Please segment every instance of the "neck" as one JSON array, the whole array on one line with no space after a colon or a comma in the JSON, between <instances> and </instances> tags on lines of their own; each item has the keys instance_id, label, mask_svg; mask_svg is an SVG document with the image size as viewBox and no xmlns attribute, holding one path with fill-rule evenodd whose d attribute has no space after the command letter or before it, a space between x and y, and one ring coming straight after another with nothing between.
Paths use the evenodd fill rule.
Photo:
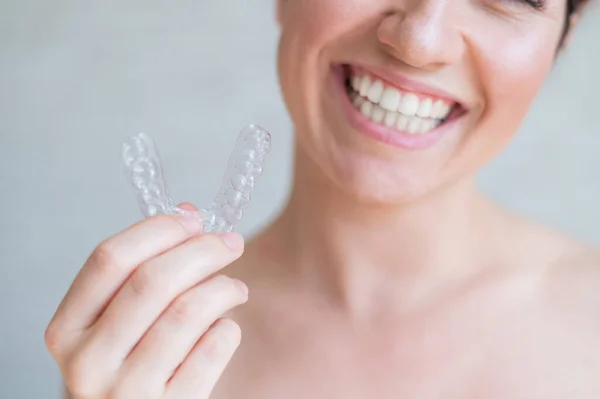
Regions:
<instances>
[{"instance_id":1,"label":"neck","mask_svg":"<svg viewBox=\"0 0 600 399\"><path fill-rule=\"evenodd\" d=\"M441 287L450 287L459 283L475 272L481 260L479 255L485 252L485 226L490 207L477 192L473 180L463 181L417 202L394 206L377 206L357 202L356 198L335 186L299 149L296 157L293 189L287 206L277 221L265 235L280 248L285 255L282 263L288 271L295 274L295 280L331 295L348 307L371 312L375 303L391 303L401 301L405 307L414 306L430 297L432 292L440 293Z\"/></svg>"}]
</instances>

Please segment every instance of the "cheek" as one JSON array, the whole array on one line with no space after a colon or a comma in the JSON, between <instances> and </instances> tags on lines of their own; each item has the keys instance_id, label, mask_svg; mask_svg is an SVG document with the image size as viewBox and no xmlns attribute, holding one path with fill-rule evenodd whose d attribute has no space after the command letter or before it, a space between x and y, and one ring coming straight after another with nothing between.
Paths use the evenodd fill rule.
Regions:
<instances>
[{"instance_id":1,"label":"cheek","mask_svg":"<svg viewBox=\"0 0 600 399\"><path fill-rule=\"evenodd\" d=\"M292 34L300 34L302 42L327 42L332 38L343 32L347 31L348 27L362 20L364 21L365 13L373 13L374 8L371 0L288 0L285 4L282 25L284 31L288 31Z\"/></svg>"},{"instance_id":2,"label":"cheek","mask_svg":"<svg viewBox=\"0 0 600 399\"><path fill-rule=\"evenodd\" d=\"M281 76L286 79L286 84L299 90L310 90L312 85L321 84L324 76L328 71L329 54L332 44L337 43L357 26L365 22L365 15L377 15L379 6L374 7L372 0L288 0L284 6L281 23L282 33L279 45L279 63Z\"/></svg>"},{"instance_id":3,"label":"cheek","mask_svg":"<svg viewBox=\"0 0 600 399\"><path fill-rule=\"evenodd\" d=\"M351 26L361 17L357 10L366 0L355 1L347 0L288 0L283 9L281 24L281 35L279 43L278 62L279 77L285 102L298 134L307 135L316 134L322 130L323 120L320 99L330 72L329 65L329 50L331 43L335 43L340 36L352 29Z\"/></svg>"},{"instance_id":4,"label":"cheek","mask_svg":"<svg viewBox=\"0 0 600 399\"><path fill-rule=\"evenodd\" d=\"M502 34L493 31L486 35L479 35L471 40L470 45L483 99L473 133L463 149L464 153L456 163L457 168L477 169L486 163L506 145L518 130L530 107L532 102L538 93L554 63L556 46L552 43L558 43L559 33L559 25L550 23L525 32L507 34L506 29Z\"/></svg>"},{"instance_id":5,"label":"cheek","mask_svg":"<svg viewBox=\"0 0 600 399\"><path fill-rule=\"evenodd\" d=\"M517 37L511 37L501 40L497 39L490 43L482 43L480 48L488 49L488 51L482 51L480 61L481 81L486 101L486 116L496 120L503 119L505 128L516 127L522 121L535 97L539 91L554 63L555 53L554 41L548 39L555 35L555 29L549 29L545 32L537 31ZM508 132L513 133L509 128Z\"/></svg>"},{"instance_id":6,"label":"cheek","mask_svg":"<svg viewBox=\"0 0 600 399\"><path fill-rule=\"evenodd\" d=\"M531 102L539 90L553 64L554 56L554 47L549 46L547 40L543 40L539 37L534 37L529 40L524 40L517 44L507 45L497 51L494 63L490 62L493 66L490 70L492 73L490 85L495 94L494 98L497 102L504 103L509 102L522 104Z\"/></svg>"}]
</instances>

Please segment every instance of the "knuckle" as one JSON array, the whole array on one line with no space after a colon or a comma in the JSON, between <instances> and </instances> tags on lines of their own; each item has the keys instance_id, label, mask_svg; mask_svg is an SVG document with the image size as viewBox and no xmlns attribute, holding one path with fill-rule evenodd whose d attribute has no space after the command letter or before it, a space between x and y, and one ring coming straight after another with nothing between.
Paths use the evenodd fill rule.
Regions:
<instances>
[{"instance_id":1,"label":"knuckle","mask_svg":"<svg viewBox=\"0 0 600 399\"><path fill-rule=\"evenodd\" d=\"M132 291L136 294L140 296L145 296L150 295L158 289L158 285L161 277L157 275L156 271L146 265L143 265L136 270L131 277L129 281ZM165 280L164 284L168 284L168 280Z\"/></svg>"},{"instance_id":2,"label":"knuckle","mask_svg":"<svg viewBox=\"0 0 600 399\"><path fill-rule=\"evenodd\" d=\"M44 338L46 347L50 352L51 354L56 355L58 351L60 344L62 332L53 320L48 326L45 331Z\"/></svg>"},{"instance_id":3,"label":"knuckle","mask_svg":"<svg viewBox=\"0 0 600 399\"><path fill-rule=\"evenodd\" d=\"M111 272L118 267L119 262L116 252L111 244L110 240L103 242L96 247L93 251L89 258L88 262L93 270L98 274L104 275Z\"/></svg>"},{"instance_id":4,"label":"knuckle","mask_svg":"<svg viewBox=\"0 0 600 399\"><path fill-rule=\"evenodd\" d=\"M167 312L168 322L178 325L183 325L189 323L199 316L200 309L195 301L188 295L183 295L175 300L170 306Z\"/></svg>"}]
</instances>

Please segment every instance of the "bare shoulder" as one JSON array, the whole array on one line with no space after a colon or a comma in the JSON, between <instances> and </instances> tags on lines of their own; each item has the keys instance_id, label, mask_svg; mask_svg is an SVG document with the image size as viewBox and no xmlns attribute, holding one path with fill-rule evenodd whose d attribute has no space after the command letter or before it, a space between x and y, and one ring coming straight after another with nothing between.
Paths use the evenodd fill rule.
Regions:
<instances>
[{"instance_id":1,"label":"bare shoulder","mask_svg":"<svg viewBox=\"0 0 600 399\"><path fill-rule=\"evenodd\" d=\"M511 225L510 237L503 242L509 249L509 264L516 266L510 268L514 280L528 288L520 304L519 320L514 324L520 324L531 338L527 340L528 360L540 362L534 367L523 371L523 376L535 369L549 381L547 386L552 388L556 397L591 398L600 397L600 304L600 250L565 233L542 225L520 221Z\"/></svg>"},{"instance_id":2,"label":"bare shoulder","mask_svg":"<svg viewBox=\"0 0 600 399\"><path fill-rule=\"evenodd\" d=\"M600 250L574 241L569 240L561 244L562 252L555 261L550 263L546 274L545 285L546 291L552 303L557 306L557 310L563 310L572 312L588 318L589 322L594 323L589 327L595 327L599 339L600 337Z\"/></svg>"},{"instance_id":3,"label":"bare shoulder","mask_svg":"<svg viewBox=\"0 0 600 399\"><path fill-rule=\"evenodd\" d=\"M599 317L596 321L600 322L600 250L565 233L542 225L529 224L522 230L521 241L521 248L524 258L540 268L544 277L543 282L544 290L556 305L562 302L565 307L569 305L597 311Z\"/></svg>"},{"instance_id":4,"label":"bare shoulder","mask_svg":"<svg viewBox=\"0 0 600 399\"><path fill-rule=\"evenodd\" d=\"M600 373L600 255L599 250L568 240L562 243L563 254L551 263L542 281L542 295L545 335L554 338L547 341L555 343L548 348L549 353L563 365L569 365L569 377L580 382L580 389L587 394L594 392L593 398L600 393L600 381L597 377Z\"/></svg>"},{"instance_id":5,"label":"bare shoulder","mask_svg":"<svg viewBox=\"0 0 600 399\"><path fill-rule=\"evenodd\" d=\"M517 270L523 270L537 277L539 293L544 312L557 320L567 328L571 328L574 334L593 336L596 341L600 343L600 249L582 241L566 233L541 224L514 217L511 224L510 237L505 243L510 249L510 263L517 265Z\"/></svg>"},{"instance_id":6,"label":"bare shoulder","mask_svg":"<svg viewBox=\"0 0 600 399\"><path fill-rule=\"evenodd\" d=\"M544 310L556 323L564 326L564 333L575 339L580 339L584 342L600 344L600 249L580 241L565 233L542 226L531 226L526 233L531 262L540 268L540 289ZM600 367L600 345L597 345L599 361L598 367Z\"/></svg>"}]
</instances>

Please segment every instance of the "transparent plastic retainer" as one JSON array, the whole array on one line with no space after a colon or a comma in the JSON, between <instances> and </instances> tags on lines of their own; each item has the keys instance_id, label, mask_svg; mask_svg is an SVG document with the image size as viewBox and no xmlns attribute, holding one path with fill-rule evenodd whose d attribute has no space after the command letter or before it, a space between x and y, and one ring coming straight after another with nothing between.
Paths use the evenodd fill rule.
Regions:
<instances>
[{"instance_id":1,"label":"transparent plastic retainer","mask_svg":"<svg viewBox=\"0 0 600 399\"><path fill-rule=\"evenodd\" d=\"M245 127L239 135L229 159L222 183L211 205L196 212L185 211L177 206L170 195L158 150L153 140L145 133L137 134L123 143L121 153L127 179L134 191L135 198L144 216L149 217L160 214L177 215L196 217L201 220L203 233L224 233L232 231L243 215L244 209L249 206L256 179L262 174L264 161L271 148L271 135L260 126L252 124Z\"/></svg>"}]
</instances>

